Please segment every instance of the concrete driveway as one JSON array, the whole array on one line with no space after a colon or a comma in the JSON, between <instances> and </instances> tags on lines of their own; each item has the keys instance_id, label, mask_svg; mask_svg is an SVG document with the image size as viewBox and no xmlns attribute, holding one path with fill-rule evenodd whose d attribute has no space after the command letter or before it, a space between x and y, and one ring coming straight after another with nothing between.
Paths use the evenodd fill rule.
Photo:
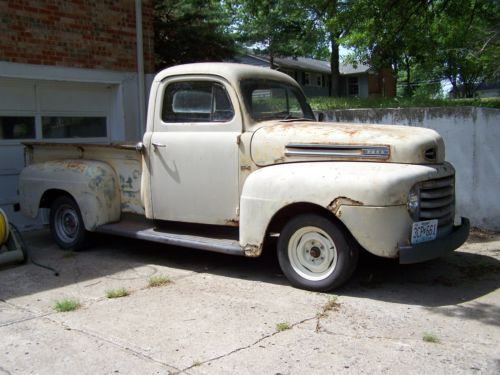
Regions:
<instances>
[{"instance_id":1,"label":"concrete driveway","mask_svg":"<svg viewBox=\"0 0 500 375\"><path fill-rule=\"evenodd\" d=\"M500 373L500 235L477 234L457 252L442 259L421 265L402 266L387 260L364 257L352 280L333 294L307 292L289 287L273 256L256 259L247 259L103 236L97 237L93 247L81 253L65 253L54 245L47 231L36 231L25 235L34 260L58 269L59 275L30 263L0 270L0 374L111 374L115 373L134 374L202 373L221 374L326 374L338 373L367 374L394 373L416 374ZM81 308L70 312L55 312L54 302L73 297L81 303ZM160 275L169 277L172 282L160 287L148 287L149 278ZM131 295L109 300L105 291L125 287Z\"/></svg>"}]
</instances>

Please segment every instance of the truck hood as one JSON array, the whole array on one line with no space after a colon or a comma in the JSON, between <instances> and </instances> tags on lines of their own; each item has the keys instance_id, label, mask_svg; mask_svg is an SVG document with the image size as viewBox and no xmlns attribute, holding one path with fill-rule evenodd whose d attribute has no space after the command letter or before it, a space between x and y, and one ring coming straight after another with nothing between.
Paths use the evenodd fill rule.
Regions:
<instances>
[{"instance_id":1,"label":"truck hood","mask_svg":"<svg viewBox=\"0 0 500 375\"><path fill-rule=\"evenodd\" d=\"M306 161L362 161L385 162L412 164L425 164L442 163L444 159L444 144L441 136L436 132L429 129L406 126L382 125L373 125L346 123L302 122L272 121L262 123L260 128L256 129L253 134L250 147L252 160L259 166L264 166L282 163Z\"/></svg>"}]
</instances>

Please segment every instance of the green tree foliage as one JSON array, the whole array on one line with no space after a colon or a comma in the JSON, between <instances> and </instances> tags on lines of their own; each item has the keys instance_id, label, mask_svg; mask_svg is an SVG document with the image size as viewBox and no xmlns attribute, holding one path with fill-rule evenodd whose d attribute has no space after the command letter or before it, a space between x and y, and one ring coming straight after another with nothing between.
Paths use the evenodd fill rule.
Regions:
<instances>
[{"instance_id":1,"label":"green tree foliage","mask_svg":"<svg viewBox=\"0 0 500 375\"><path fill-rule=\"evenodd\" d=\"M223 5L218 0L154 0L154 18L156 67L159 69L178 64L205 61L221 61L234 55L237 49L235 41L229 31L231 19Z\"/></svg>"},{"instance_id":2,"label":"green tree foliage","mask_svg":"<svg viewBox=\"0 0 500 375\"><path fill-rule=\"evenodd\" d=\"M417 79L424 78L432 82L446 78L457 92L460 87L464 96L471 96L476 83L486 80L497 80L499 75L498 69L499 53L499 26L500 22L499 9L499 2L495 0L357 0L352 3L350 11L358 17L342 42L354 50L352 60L367 62L377 68L391 66L399 76L404 72L405 87L404 96L413 96L415 86L412 74L419 71Z\"/></svg>"},{"instance_id":3,"label":"green tree foliage","mask_svg":"<svg viewBox=\"0 0 500 375\"><path fill-rule=\"evenodd\" d=\"M443 1L443 11L436 15L431 30L435 47L433 56L429 56L428 65L434 65L438 74L450 82L456 95L462 97L473 97L475 86L478 82L489 81L498 81L500 77L499 63L500 59L500 5L498 1L492 0L456 0L454 1Z\"/></svg>"},{"instance_id":4,"label":"green tree foliage","mask_svg":"<svg viewBox=\"0 0 500 375\"><path fill-rule=\"evenodd\" d=\"M325 34L322 23L316 21L307 11L300 0L226 0L225 4L233 16L233 31L238 39L245 47L253 49L270 57L272 67L274 57L292 56L317 57L324 58L327 53L327 48L325 42Z\"/></svg>"},{"instance_id":5,"label":"green tree foliage","mask_svg":"<svg viewBox=\"0 0 500 375\"><path fill-rule=\"evenodd\" d=\"M440 81L446 79L461 96L471 96L478 82L500 80L500 2L496 0L204 0L155 0L155 45L158 68L182 63L200 61L219 61L237 54L238 47L251 48L269 56L272 64L274 57L299 56L330 59L332 76L330 92L332 96L339 96L339 46L343 45L354 51L346 62L370 64L375 69L392 68L399 80L405 83L402 92L404 96L438 95Z\"/></svg>"}]
</instances>

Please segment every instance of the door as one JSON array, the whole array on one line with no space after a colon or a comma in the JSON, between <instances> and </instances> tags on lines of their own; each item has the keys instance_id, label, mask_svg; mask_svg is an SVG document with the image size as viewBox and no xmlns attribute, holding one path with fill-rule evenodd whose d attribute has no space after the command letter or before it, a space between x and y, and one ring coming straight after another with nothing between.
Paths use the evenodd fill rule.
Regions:
<instances>
[{"instance_id":1,"label":"door","mask_svg":"<svg viewBox=\"0 0 500 375\"><path fill-rule=\"evenodd\" d=\"M234 91L225 81L192 76L194 77L172 78L161 83L157 92L153 131L146 143L150 157L150 181L153 219L209 224L228 225L236 218L239 203L238 182L239 158L237 141L242 129L241 116Z\"/></svg>"}]
</instances>

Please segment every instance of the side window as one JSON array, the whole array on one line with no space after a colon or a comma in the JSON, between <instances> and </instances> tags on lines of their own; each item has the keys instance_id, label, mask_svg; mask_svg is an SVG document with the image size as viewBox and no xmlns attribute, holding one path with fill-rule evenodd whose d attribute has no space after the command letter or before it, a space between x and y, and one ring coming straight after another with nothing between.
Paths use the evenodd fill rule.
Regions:
<instances>
[{"instance_id":1,"label":"side window","mask_svg":"<svg viewBox=\"0 0 500 375\"><path fill-rule=\"evenodd\" d=\"M225 122L231 120L234 115L234 111L231 102L225 89L222 85L212 82L194 81L188 82L174 82L166 87L163 99L162 120L168 123L191 122Z\"/></svg>"}]
</instances>

